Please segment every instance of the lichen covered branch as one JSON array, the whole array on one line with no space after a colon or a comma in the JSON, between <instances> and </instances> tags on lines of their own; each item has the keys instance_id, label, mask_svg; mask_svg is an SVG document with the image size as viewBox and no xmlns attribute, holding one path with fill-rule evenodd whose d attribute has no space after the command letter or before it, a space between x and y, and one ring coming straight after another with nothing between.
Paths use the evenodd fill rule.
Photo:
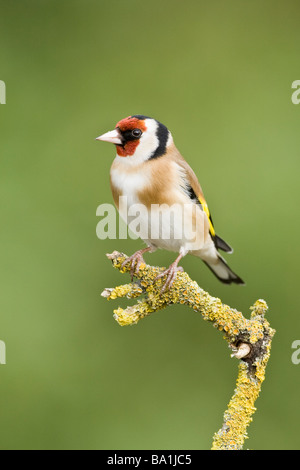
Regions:
<instances>
[{"instance_id":1,"label":"lichen covered branch","mask_svg":"<svg viewBox=\"0 0 300 470\"><path fill-rule=\"evenodd\" d=\"M136 304L125 309L119 308L114 311L114 317L121 326L132 325L152 313L173 304L182 304L187 305L202 315L203 319L212 323L216 328L224 333L224 337L232 351L232 355L240 360L236 388L224 416L223 426L214 436L212 449L242 449L247 433L247 428L256 409L254 405L261 389L261 385L265 377L265 370L270 354L271 342L275 332L270 326L265 317L267 306L265 300L257 300L252 308L250 319L246 319L242 313L222 303L220 299L211 296L198 286L196 282L191 280L187 273L179 272L170 290L160 292L164 282L163 278L155 279L163 269L142 264L134 282L113 288L106 288L101 294L109 300L122 297L133 298L143 296L143 300L138 300ZM126 258L126 254L115 252L106 256L112 261L114 267L123 272L129 272L130 266L121 266Z\"/></svg>"}]
</instances>

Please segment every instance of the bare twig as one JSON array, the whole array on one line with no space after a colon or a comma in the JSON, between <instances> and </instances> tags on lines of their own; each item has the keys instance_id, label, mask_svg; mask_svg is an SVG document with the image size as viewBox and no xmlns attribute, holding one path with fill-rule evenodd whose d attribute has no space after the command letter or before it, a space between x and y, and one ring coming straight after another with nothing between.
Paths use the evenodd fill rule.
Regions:
<instances>
[{"instance_id":1,"label":"bare twig","mask_svg":"<svg viewBox=\"0 0 300 470\"><path fill-rule=\"evenodd\" d=\"M252 311L250 319L246 319L241 313L222 303L220 299L211 296L199 287L197 283L191 280L187 273L179 272L170 290L160 292L165 279L154 280L163 269L142 264L137 275L137 281L113 288L106 288L101 295L109 300L123 297L132 298L144 295L143 300L139 300L134 306L114 310L114 317L121 326L136 324L139 320L158 310L177 303L187 305L202 315L203 319L212 323L216 328L224 333L224 337L232 351L232 356L240 359L238 376L234 393L224 414L223 424L219 431L214 435L212 449L217 450L242 449L247 433L247 428L256 409L254 405L261 389L261 385L265 377L265 370L270 354L271 342L275 332L270 326L264 315L268 308L265 300L257 300L251 309ZM130 270L130 266L121 266L126 258L125 254L116 251L106 256L112 261L114 267L125 273Z\"/></svg>"}]
</instances>

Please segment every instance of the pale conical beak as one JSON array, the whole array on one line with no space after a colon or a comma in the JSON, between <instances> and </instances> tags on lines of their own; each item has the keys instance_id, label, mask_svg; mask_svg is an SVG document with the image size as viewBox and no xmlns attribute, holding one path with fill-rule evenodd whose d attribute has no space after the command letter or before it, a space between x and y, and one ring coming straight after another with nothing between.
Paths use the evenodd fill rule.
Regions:
<instances>
[{"instance_id":1,"label":"pale conical beak","mask_svg":"<svg viewBox=\"0 0 300 470\"><path fill-rule=\"evenodd\" d=\"M115 129L113 130L108 132L96 138L96 140L98 140L112 143L122 145L123 142L122 141L120 133L117 129Z\"/></svg>"}]
</instances>

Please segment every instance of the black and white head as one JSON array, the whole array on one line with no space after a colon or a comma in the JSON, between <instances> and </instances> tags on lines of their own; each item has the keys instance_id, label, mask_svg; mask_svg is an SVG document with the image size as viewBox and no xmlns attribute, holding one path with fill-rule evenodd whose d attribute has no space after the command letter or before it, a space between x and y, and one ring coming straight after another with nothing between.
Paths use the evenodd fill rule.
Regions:
<instances>
[{"instance_id":1,"label":"black and white head","mask_svg":"<svg viewBox=\"0 0 300 470\"><path fill-rule=\"evenodd\" d=\"M132 164L136 164L163 156L167 151L168 147L173 143L172 135L165 125L154 119L143 115L133 115L119 121L116 125L115 129L100 136L96 140L110 142L116 145L117 152L117 156L127 161Z\"/></svg>"}]
</instances>

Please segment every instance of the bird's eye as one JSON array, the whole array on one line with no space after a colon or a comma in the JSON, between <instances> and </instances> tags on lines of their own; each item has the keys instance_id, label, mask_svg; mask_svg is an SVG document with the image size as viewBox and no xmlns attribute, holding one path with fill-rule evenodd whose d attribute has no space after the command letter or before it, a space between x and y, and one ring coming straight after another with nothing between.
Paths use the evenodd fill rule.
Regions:
<instances>
[{"instance_id":1,"label":"bird's eye","mask_svg":"<svg viewBox=\"0 0 300 470\"><path fill-rule=\"evenodd\" d=\"M139 138L141 136L142 132L140 129L133 129L132 132L131 131L133 137L135 138Z\"/></svg>"}]
</instances>

